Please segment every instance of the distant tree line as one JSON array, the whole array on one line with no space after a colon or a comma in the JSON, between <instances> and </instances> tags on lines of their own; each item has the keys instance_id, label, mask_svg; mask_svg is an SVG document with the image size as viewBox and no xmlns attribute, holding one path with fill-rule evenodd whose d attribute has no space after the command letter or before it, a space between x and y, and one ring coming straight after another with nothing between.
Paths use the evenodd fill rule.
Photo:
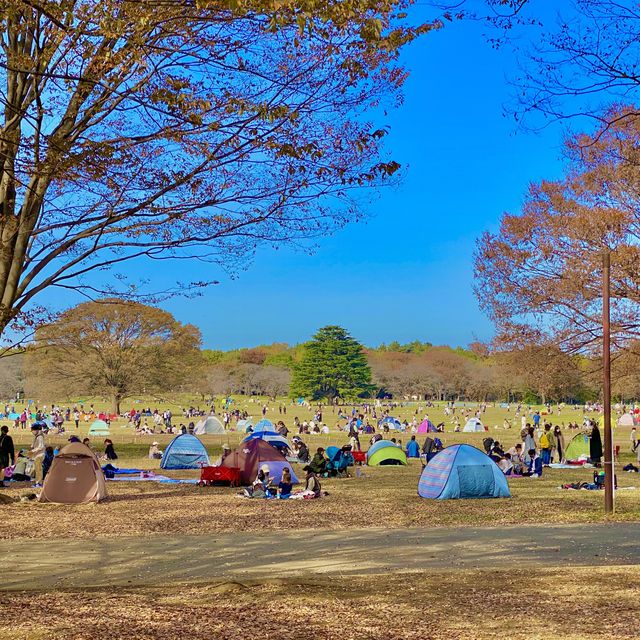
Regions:
<instances>
[{"instance_id":1,"label":"distant tree line","mask_svg":"<svg viewBox=\"0 0 640 640\"><path fill-rule=\"evenodd\" d=\"M0 398L15 398L17 394L45 402L96 395L111 399L116 412L122 401L131 396L184 392L200 394L203 400L214 395L243 394L247 395L304 397L311 401L354 400L360 398L374 398L538 402L584 402L598 399L601 362L598 358L567 354L552 344L522 346L494 352L478 342L466 349L436 346L426 342L392 343L366 348L339 326L323 327L306 343L293 346L281 343L225 351L202 349L199 329L178 323L167 311L128 301L108 299L81 304L62 315L56 322L41 327L27 351L0 358ZM640 376L635 365L640 351L640 342L616 354L613 367L614 393L621 400L640 398Z\"/></svg>"}]
</instances>

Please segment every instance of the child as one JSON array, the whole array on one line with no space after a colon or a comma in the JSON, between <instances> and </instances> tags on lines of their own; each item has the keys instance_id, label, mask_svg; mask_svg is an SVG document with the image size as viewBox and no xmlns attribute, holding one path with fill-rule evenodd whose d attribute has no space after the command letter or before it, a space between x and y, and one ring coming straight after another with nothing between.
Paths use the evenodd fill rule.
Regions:
<instances>
[{"instance_id":1,"label":"child","mask_svg":"<svg viewBox=\"0 0 640 640\"><path fill-rule=\"evenodd\" d=\"M54 451L52 446L46 446L44 457L42 462L43 478L43 482L46 477L54 458Z\"/></svg>"}]
</instances>

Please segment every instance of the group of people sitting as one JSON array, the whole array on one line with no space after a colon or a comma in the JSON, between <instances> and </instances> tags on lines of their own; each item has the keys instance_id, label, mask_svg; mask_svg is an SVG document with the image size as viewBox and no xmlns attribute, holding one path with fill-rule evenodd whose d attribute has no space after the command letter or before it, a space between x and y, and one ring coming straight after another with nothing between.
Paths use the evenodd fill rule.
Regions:
<instances>
[{"instance_id":1,"label":"group of people sitting","mask_svg":"<svg viewBox=\"0 0 640 640\"><path fill-rule=\"evenodd\" d=\"M293 485L290 468L283 468L279 482L277 482L270 477L270 471L267 464L263 464L260 468L256 478L250 487L245 487L241 495L248 498L260 498L267 499L271 498L282 499L314 499L319 498L323 495L320 482L312 468L308 465L303 468L306 474L305 481L305 486L303 490L293 491Z\"/></svg>"}]
</instances>

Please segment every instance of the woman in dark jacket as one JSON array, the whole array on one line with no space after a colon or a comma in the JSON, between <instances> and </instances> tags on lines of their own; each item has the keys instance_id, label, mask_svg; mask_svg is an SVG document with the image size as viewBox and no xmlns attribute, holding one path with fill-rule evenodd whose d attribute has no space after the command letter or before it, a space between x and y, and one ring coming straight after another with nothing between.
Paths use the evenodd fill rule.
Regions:
<instances>
[{"instance_id":1,"label":"woman in dark jacket","mask_svg":"<svg viewBox=\"0 0 640 640\"><path fill-rule=\"evenodd\" d=\"M15 462L15 453L13 440L8 434L9 428L3 425L0 429L0 487L4 486L4 469L14 464Z\"/></svg>"},{"instance_id":2,"label":"woman in dark jacket","mask_svg":"<svg viewBox=\"0 0 640 640\"><path fill-rule=\"evenodd\" d=\"M590 460L592 464L596 465L600 465L601 460L603 452L602 445L601 435L598 426L594 422L592 430L590 441Z\"/></svg>"},{"instance_id":3,"label":"woman in dark jacket","mask_svg":"<svg viewBox=\"0 0 640 640\"><path fill-rule=\"evenodd\" d=\"M104 440L105 448L105 456L107 460L116 460L118 457L114 449L113 442L109 439Z\"/></svg>"}]
</instances>

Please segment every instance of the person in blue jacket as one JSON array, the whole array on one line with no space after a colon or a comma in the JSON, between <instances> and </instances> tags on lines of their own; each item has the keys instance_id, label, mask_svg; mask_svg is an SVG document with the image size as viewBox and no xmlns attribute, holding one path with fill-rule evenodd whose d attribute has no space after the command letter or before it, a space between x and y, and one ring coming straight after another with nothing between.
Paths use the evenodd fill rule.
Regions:
<instances>
[{"instance_id":1,"label":"person in blue jacket","mask_svg":"<svg viewBox=\"0 0 640 640\"><path fill-rule=\"evenodd\" d=\"M418 444L416 441L416 436L412 435L406 446L406 454L408 458L420 458L420 449Z\"/></svg>"},{"instance_id":2,"label":"person in blue jacket","mask_svg":"<svg viewBox=\"0 0 640 640\"><path fill-rule=\"evenodd\" d=\"M543 469L542 461L541 457L537 455L535 450L533 449L528 451L529 457L529 461L527 465L527 471L523 473L524 476L535 477L541 477Z\"/></svg>"}]
</instances>

